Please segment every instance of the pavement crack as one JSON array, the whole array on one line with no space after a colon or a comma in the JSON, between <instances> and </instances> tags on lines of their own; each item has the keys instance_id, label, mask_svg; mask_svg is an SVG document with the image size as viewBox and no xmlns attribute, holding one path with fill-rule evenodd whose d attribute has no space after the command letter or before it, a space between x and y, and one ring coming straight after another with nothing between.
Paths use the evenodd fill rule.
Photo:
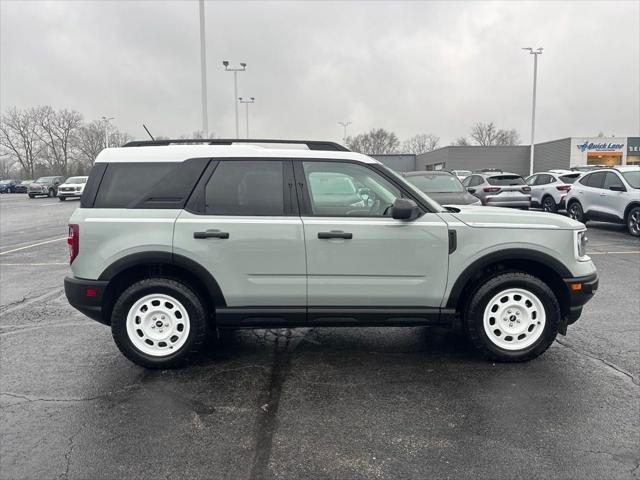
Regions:
<instances>
[{"instance_id":1,"label":"pavement crack","mask_svg":"<svg viewBox=\"0 0 640 480\"><path fill-rule=\"evenodd\" d=\"M130 390L139 388L139 385L134 384L102 394L90 397L69 397L65 398L49 397L36 397L13 392L0 392L0 396L6 396L18 399L25 400L0 407L0 409L8 408L16 405L20 405L28 403L42 402L47 403L76 403L93 401L111 397Z\"/></svg>"},{"instance_id":2,"label":"pavement crack","mask_svg":"<svg viewBox=\"0 0 640 480\"><path fill-rule=\"evenodd\" d=\"M578 354L597 361L604 365L609 369L614 371L616 375L621 377L628 381L630 380L634 386L640 386L639 380L634 377L634 375L611 362L594 354L588 353L560 340L556 337L556 342Z\"/></svg>"},{"instance_id":3,"label":"pavement crack","mask_svg":"<svg viewBox=\"0 0 640 480\"><path fill-rule=\"evenodd\" d=\"M59 295L63 294L63 288L56 287L42 294L33 297L29 297L30 291L20 300L10 303L5 306L0 307L0 315L4 316L8 314L24 308L34 303Z\"/></svg>"},{"instance_id":4,"label":"pavement crack","mask_svg":"<svg viewBox=\"0 0 640 480\"><path fill-rule=\"evenodd\" d=\"M72 456L75 445L74 441L76 436L80 434L81 429L69 437L68 442L68 446L66 451L64 455L65 461L65 466L64 470L58 477L58 479L68 479L69 471L71 466L72 460Z\"/></svg>"}]
</instances>

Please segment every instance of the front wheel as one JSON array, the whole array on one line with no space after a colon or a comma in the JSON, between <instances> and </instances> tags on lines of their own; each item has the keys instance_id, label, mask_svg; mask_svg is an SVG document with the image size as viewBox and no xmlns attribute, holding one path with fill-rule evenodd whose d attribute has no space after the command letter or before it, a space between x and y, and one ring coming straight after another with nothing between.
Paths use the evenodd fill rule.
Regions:
<instances>
[{"instance_id":1,"label":"front wheel","mask_svg":"<svg viewBox=\"0 0 640 480\"><path fill-rule=\"evenodd\" d=\"M569 217L579 222L585 223L584 213L582 207L580 203L575 201L568 206L567 213Z\"/></svg>"},{"instance_id":2,"label":"front wheel","mask_svg":"<svg viewBox=\"0 0 640 480\"><path fill-rule=\"evenodd\" d=\"M31 199L35 198L35 195L31 194L28 194L28 197Z\"/></svg>"},{"instance_id":3,"label":"front wheel","mask_svg":"<svg viewBox=\"0 0 640 480\"><path fill-rule=\"evenodd\" d=\"M60 201L64 201L67 199L64 197L58 197Z\"/></svg>"},{"instance_id":4,"label":"front wheel","mask_svg":"<svg viewBox=\"0 0 640 480\"><path fill-rule=\"evenodd\" d=\"M511 272L498 275L490 279L476 289L463 315L465 329L470 340L483 355L492 361L513 362L528 361L541 355L554 341L558 332L561 316L558 300L548 285L538 278L523 272Z\"/></svg>"},{"instance_id":5,"label":"front wheel","mask_svg":"<svg viewBox=\"0 0 640 480\"><path fill-rule=\"evenodd\" d=\"M633 207L629 212L627 218L627 228L630 234L637 237L640 236L640 207Z\"/></svg>"},{"instance_id":6,"label":"front wheel","mask_svg":"<svg viewBox=\"0 0 640 480\"><path fill-rule=\"evenodd\" d=\"M111 319L112 335L120 351L131 361L146 368L175 368L185 364L199 353L206 341L209 323L206 307L197 293L188 286L178 281L172 279L156 277L142 280L132 285L121 294L114 307Z\"/></svg>"},{"instance_id":7,"label":"front wheel","mask_svg":"<svg viewBox=\"0 0 640 480\"><path fill-rule=\"evenodd\" d=\"M48 197L54 197L55 195L55 191L53 189L49 189L48 193Z\"/></svg>"}]
</instances>

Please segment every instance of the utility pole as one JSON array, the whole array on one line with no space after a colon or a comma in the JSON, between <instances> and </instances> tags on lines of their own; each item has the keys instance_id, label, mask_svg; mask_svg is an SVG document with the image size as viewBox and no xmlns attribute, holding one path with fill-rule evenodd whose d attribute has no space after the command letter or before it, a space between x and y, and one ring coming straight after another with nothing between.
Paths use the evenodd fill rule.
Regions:
<instances>
[{"instance_id":1,"label":"utility pole","mask_svg":"<svg viewBox=\"0 0 640 480\"><path fill-rule=\"evenodd\" d=\"M246 138L248 139L250 138L249 133L249 105L255 102L255 98L250 96L247 100L242 97L238 97L239 103L242 103L246 105Z\"/></svg>"},{"instance_id":2,"label":"utility pole","mask_svg":"<svg viewBox=\"0 0 640 480\"><path fill-rule=\"evenodd\" d=\"M345 122L338 122L339 125L342 125L343 129L343 142L346 146L347 131L347 127L353 122L347 121Z\"/></svg>"},{"instance_id":3,"label":"utility pole","mask_svg":"<svg viewBox=\"0 0 640 480\"><path fill-rule=\"evenodd\" d=\"M109 148L108 135L109 122L114 119L114 117L110 117L102 116L101 119L103 120L104 124L104 138L105 148Z\"/></svg>"},{"instance_id":4,"label":"utility pole","mask_svg":"<svg viewBox=\"0 0 640 480\"><path fill-rule=\"evenodd\" d=\"M531 134L530 159L530 175L534 173L534 153L535 131L535 122L536 100L537 74L537 67L538 55L541 55L543 52L543 48L539 47L535 50L530 47L524 47L521 49L529 51L530 54L534 55L533 87L532 113Z\"/></svg>"},{"instance_id":5,"label":"utility pole","mask_svg":"<svg viewBox=\"0 0 640 480\"><path fill-rule=\"evenodd\" d=\"M243 62L241 62L239 67L231 67L229 61L222 61L224 67L226 71L230 71L234 73L234 95L235 117L235 126L236 138L239 138L239 122L238 108L237 77L237 73L246 70L247 64Z\"/></svg>"},{"instance_id":6,"label":"utility pole","mask_svg":"<svg viewBox=\"0 0 640 480\"><path fill-rule=\"evenodd\" d=\"M199 12L200 32L201 66L202 113L202 122L203 138L207 138L209 134L208 121L208 108L207 91L206 68L206 53L205 30L204 0L199 0Z\"/></svg>"}]
</instances>

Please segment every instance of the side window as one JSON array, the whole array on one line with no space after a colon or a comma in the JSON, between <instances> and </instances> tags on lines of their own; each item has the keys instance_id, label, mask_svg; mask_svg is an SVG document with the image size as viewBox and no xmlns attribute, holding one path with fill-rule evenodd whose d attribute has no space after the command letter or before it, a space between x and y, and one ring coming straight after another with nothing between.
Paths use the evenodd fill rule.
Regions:
<instances>
[{"instance_id":1,"label":"side window","mask_svg":"<svg viewBox=\"0 0 640 480\"><path fill-rule=\"evenodd\" d=\"M622 182L618 176L615 173L611 172L607 172L605 177L604 186L605 189L608 189L613 186L617 187L621 187L624 188L624 186Z\"/></svg>"},{"instance_id":2,"label":"side window","mask_svg":"<svg viewBox=\"0 0 640 480\"><path fill-rule=\"evenodd\" d=\"M527 185L531 185L530 186L534 185L538 177L538 175L533 175L529 177L526 180Z\"/></svg>"},{"instance_id":3,"label":"side window","mask_svg":"<svg viewBox=\"0 0 640 480\"><path fill-rule=\"evenodd\" d=\"M281 216L285 214L284 207L284 166L282 161L223 160L218 165L205 187L205 213L209 215L271 216Z\"/></svg>"},{"instance_id":4,"label":"side window","mask_svg":"<svg viewBox=\"0 0 640 480\"><path fill-rule=\"evenodd\" d=\"M466 176L462 181L462 183L464 187L468 187L473 177L471 176Z\"/></svg>"},{"instance_id":5,"label":"side window","mask_svg":"<svg viewBox=\"0 0 640 480\"><path fill-rule=\"evenodd\" d=\"M474 176L471 181L469 185L470 186L472 187L480 185L483 183L484 183L484 179L482 177L478 176Z\"/></svg>"},{"instance_id":6,"label":"side window","mask_svg":"<svg viewBox=\"0 0 640 480\"><path fill-rule=\"evenodd\" d=\"M124 208L148 191L172 170L177 166L175 162L141 162L139 163L113 163L109 164L100 184L99 190L95 200L94 208Z\"/></svg>"},{"instance_id":7,"label":"side window","mask_svg":"<svg viewBox=\"0 0 640 480\"><path fill-rule=\"evenodd\" d=\"M605 172L597 172L589 175L589 177L587 180L587 186L595 188L602 188L604 182Z\"/></svg>"},{"instance_id":8,"label":"side window","mask_svg":"<svg viewBox=\"0 0 640 480\"><path fill-rule=\"evenodd\" d=\"M378 173L368 167L344 162L303 162L303 168L309 192L312 214L318 216L369 216L378 217L391 215L391 207L396 199L402 196L401 191Z\"/></svg>"},{"instance_id":9,"label":"side window","mask_svg":"<svg viewBox=\"0 0 640 480\"><path fill-rule=\"evenodd\" d=\"M543 175L539 175L537 181L536 180L536 185L545 185L551 183L552 179L548 174L541 174Z\"/></svg>"}]
</instances>

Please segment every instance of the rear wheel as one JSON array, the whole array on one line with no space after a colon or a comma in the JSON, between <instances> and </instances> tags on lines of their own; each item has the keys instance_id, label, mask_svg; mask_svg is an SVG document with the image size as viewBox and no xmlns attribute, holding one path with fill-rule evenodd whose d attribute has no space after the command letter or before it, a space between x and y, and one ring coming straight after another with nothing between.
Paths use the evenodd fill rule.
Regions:
<instances>
[{"instance_id":1,"label":"rear wheel","mask_svg":"<svg viewBox=\"0 0 640 480\"><path fill-rule=\"evenodd\" d=\"M67 199L64 197L58 197L60 201L64 201Z\"/></svg>"},{"instance_id":2,"label":"rear wheel","mask_svg":"<svg viewBox=\"0 0 640 480\"><path fill-rule=\"evenodd\" d=\"M35 198L35 195L31 194L28 194L28 197L31 199Z\"/></svg>"},{"instance_id":3,"label":"rear wheel","mask_svg":"<svg viewBox=\"0 0 640 480\"><path fill-rule=\"evenodd\" d=\"M575 202L570 203L567 211L568 216L573 219L580 222L585 223L584 213L581 204L577 201L573 201Z\"/></svg>"},{"instance_id":4,"label":"rear wheel","mask_svg":"<svg viewBox=\"0 0 640 480\"><path fill-rule=\"evenodd\" d=\"M48 193L48 197L54 197L55 195L55 191L53 189L49 189Z\"/></svg>"},{"instance_id":5,"label":"rear wheel","mask_svg":"<svg viewBox=\"0 0 640 480\"><path fill-rule=\"evenodd\" d=\"M630 234L634 236L640 236L640 207L633 207L629 212L627 216L627 228Z\"/></svg>"},{"instance_id":6,"label":"rear wheel","mask_svg":"<svg viewBox=\"0 0 640 480\"><path fill-rule=\"evenodd\" d=\"M558 209L554 199L550 196L546 196L542 201L542 205L543 209L545 212L556 213Z\"/></svg>"},{"instance_id":7,"label":"rear wheel","mask_svg":"<svg viewBox=\"0 0 640 480\"><path fill-rule=\"evenodd\" d=\"M114 306L111 321L113 338L121 352L130 360L146 368L175 368L185 364L199 353L206 341L208 330L208 317L206 308L196 292L186 285L178 281L165 278L150 278L135 283L122 293Z\"/></svg>"},{"instance_id":8,"label":"rear wheel","mask_svg":"<svg viewBox=\"0 0 640 480\"><path fill-rule=\"evenodd\" d=\"M472 343L484 356L493 361L514 362L526 361L538 357L551 345L556 337L560 321L560 308L556 297L548 285L538 278L522 272L510 272L493 277L476 289L464 313L464 323L467 334Z\"/></svg>"}]
</instances>

